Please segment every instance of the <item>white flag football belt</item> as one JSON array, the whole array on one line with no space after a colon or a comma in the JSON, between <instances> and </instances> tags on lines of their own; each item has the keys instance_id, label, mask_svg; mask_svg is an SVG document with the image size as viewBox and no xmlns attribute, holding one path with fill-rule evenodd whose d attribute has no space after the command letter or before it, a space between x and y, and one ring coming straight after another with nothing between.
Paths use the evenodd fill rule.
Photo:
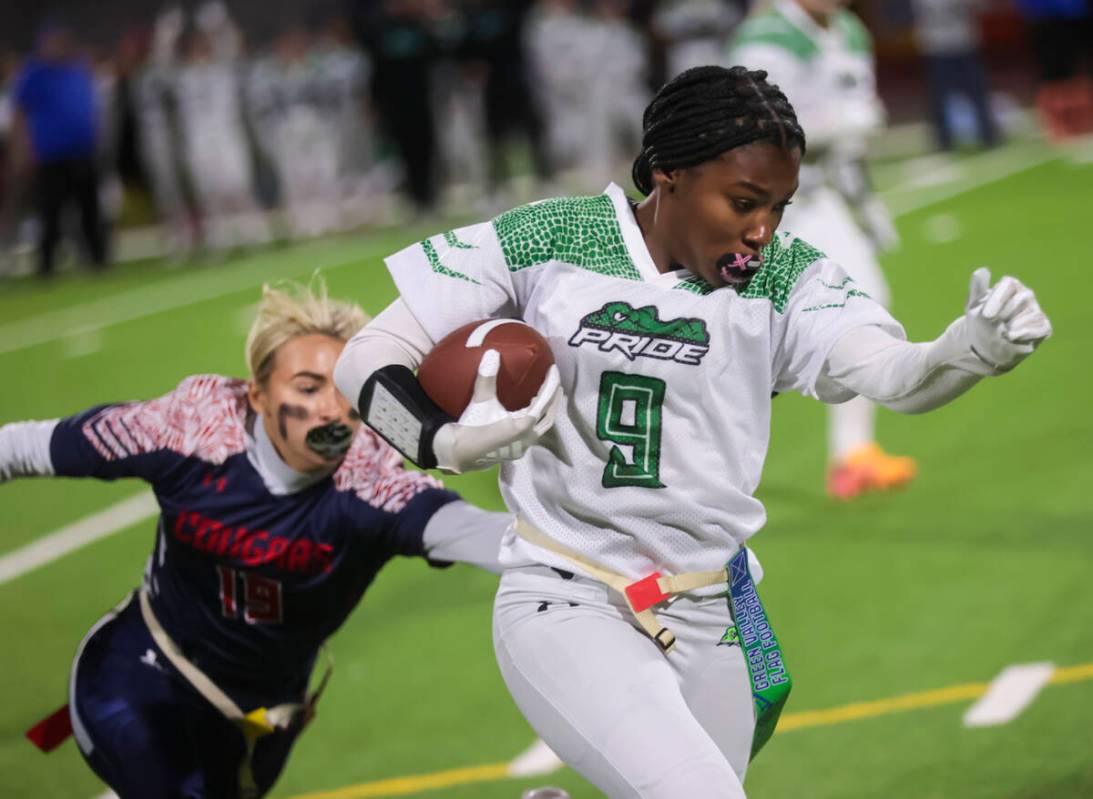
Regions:
<instances>
[{"instance_id":1,"label":"white flag football belt","mask_svg":"<svg viewBox=\"0 0 1093 799\"><path fill-rule=\"evenodd\" d=\"M728 583L728 569L666 575L656 572L636 581L602 567L590 559L553 539L525 520L517 516L514 527L517 535L532 544L552 552L566 559L597 580L604 583L623 596L629 608L642 629L667 653L675 643L675 635L666 627L660 623L650 608L674 595L713 585Z\"/></svg>"}]
</instances>

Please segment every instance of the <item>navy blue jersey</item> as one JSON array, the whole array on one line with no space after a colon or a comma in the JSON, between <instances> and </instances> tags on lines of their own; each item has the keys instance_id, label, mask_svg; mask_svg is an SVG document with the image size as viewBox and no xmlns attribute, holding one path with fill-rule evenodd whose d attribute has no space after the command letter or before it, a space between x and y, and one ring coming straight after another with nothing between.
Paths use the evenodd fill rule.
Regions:
<instances>
[{"instance_id":1,"label":"navy blue jersey","mask_svg":"<svg viewBox=\"0 0 1093 799\"><path fill-rule=\"evenodd\" d=\"M249 431L260 422L249 408L244 381L215 376L186 378L172 394L150 401L98 407L61 421L53 433L49 451L57 476L138 477L151 483L161 509L156 541L145 578L156 617L189 659L245 708L300 700L321 643L340 626L384 563L394 555L424 556L423 532L435 510L459 497L428 475L404 470L402 456L367 428L360 429L342 465L330 476L294 494L272 495L248 455Z\"/></svg>"}]
</instances>

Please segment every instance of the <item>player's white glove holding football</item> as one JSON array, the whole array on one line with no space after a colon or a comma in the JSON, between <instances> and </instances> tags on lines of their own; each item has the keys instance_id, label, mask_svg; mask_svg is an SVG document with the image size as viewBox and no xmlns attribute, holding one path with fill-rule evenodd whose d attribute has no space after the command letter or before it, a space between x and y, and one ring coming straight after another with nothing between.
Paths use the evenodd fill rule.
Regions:
<instances>
[{"instance_id":1,"label":"player's white glove holding football","mask_svg":"<svg viewBox=\"0 0 1093 799\"><path fill-rule=\"evenodd\" d=\"M527 407L516 411L507 411L498 399L496 381L500 366L500 354L495 350L487 350L481 358L471 401L457 422L445 424L437 432L433 442L438 468L453 473L485 468L501 461L518 459L553 426L557 408L563 396L557 365L551 366L536 396Z\"/></svg>"},{"instance_id":2,"label":"player's white glove holding football","mask_svg":"<svg viewBox=\"0 0 1093 799\"><path fill-rule=\"evenodd\" d=\"M968 372L984 376L998 375L1011 370L1052 333L1051 323L1041 309L1032 291L1015 278L1008 276L1002 278L992 288L990 270L983 266L972 274L965 314L952 323L937 341L944 362Z\"/></svg>"}]
</instances>

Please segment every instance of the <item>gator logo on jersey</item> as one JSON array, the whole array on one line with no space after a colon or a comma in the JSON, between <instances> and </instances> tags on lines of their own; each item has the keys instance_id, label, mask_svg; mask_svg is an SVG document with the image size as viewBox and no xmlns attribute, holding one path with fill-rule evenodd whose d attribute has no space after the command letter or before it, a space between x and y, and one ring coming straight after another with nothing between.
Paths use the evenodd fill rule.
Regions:
<instances>
[{"instance_id":1,"label":"gator logo on jersey","mask_svg":"<svg viewBox=\"0 0 1093 799\"><path fill-rule=\"evenodd\" d=\"M570 346L579 347L587 344L596 346L601 352L619 351L631 361L638 356L671 361L687 365L698 365L709 350L709 335L704 320L689 318L660 321L655 305L634 308L626 302L612 301L581 319L580 326L568 342Z\"/></svg>"},{"instance_id":2,"label":"gator logo on jersey","mask_svg":"<svg viewBox=\"0 0 1093 799\"><path fill-rule=\"evenodd\" d=\"M726 629L722 637L716 645L717 646L740 646L740 635L738 630L734 624L730 624Z\"/></svg>"}]
</instances>

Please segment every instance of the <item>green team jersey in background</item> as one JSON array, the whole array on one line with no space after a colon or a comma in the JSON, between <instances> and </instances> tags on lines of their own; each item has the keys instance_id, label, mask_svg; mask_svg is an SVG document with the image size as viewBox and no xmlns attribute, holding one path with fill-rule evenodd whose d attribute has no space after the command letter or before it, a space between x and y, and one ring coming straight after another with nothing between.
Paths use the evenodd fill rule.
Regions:
<instances>
[{"instance_id":1,"label":"green team jersey in background","mask_svg":"<svg viewBox=\"0 0 1093 799\"><path fill-rule=\"evenodd\" d=\"M866 137L883 127L885 113L877 94L873 52L870 35L856 15L846 9L835 13L826 28L819 25L793 0L776 0L767 7L749 17L730 41L727 53L728 64L766 70L769 80L783 91L794 108L807 139L807 154L801 173L801 191L806 192L819 183L832 181L843 162L859 159L864 155Z\"/></svg>"}]
</instances>

